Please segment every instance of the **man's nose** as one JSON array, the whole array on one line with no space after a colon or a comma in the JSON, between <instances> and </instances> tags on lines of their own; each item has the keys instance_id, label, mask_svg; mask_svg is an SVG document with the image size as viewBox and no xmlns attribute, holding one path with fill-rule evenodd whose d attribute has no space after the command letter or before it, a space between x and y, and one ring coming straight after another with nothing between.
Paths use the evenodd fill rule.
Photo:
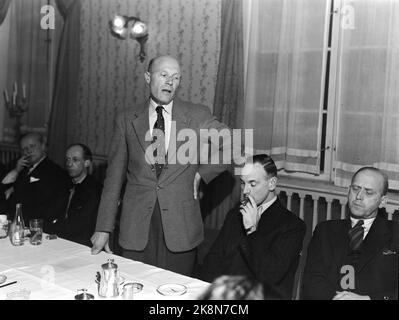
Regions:
<instances>
[{"instance_id":1,"label":"man's nose","mask_svg":"<svg viewBox=\"0 0 399 320\"><path fill-rule=\"evenodd\" d=\"M171 85L172 87L174 80L173 76L169 76L171 77L166 77L166 79L165 83Z\"/></svg>"},{"instance_id":2,"label":"man's nose","mask_svg":"<svg viewBox=\"0 0 399 320\"><path fill-rule=\"evenodd\" d=\"M362 187L356 194L356 199L362 200L364 196L364 191Z\"/></svg>"}]
</instances>

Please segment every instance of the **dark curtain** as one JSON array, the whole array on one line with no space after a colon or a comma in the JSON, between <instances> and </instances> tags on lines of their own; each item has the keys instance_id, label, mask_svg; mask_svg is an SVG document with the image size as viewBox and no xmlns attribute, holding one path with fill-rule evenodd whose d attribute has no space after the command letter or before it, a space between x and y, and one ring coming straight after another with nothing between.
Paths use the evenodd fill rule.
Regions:
<instances>
[{"instance_id":1,"label":"dark curtain","mask_svg":"<svg viewBox=\"0 0 399 320\"><path fill-rule=\"evenodd\" d=\"M8 10L11 0L0 0L0 25L2 24L7 14Z\"/></svg>"},{"instance_id":2,"label":"dark curtain","mask_svg":"<svg viewBox=\"0 0 399 320\"><path fill-rule=\"evenodd\" d=\"M244 76L243 37L242 0L223 0L221 11L221 46L214 103L214 115L231 128L242 128L244 115ZM240 192L239 177L234 175L233 165L230 172L225 172L211 182L205 189L204 197L202 201L203 214L205 217L205 226L219 229L223 223L225 215L234 205L239 199Z\"/></svg>"},{"instance_id":3,"label":"dark curtain","mask_svg":"<svg viewBox=\"0 0 399 320\"><path fill-rule=\"evenodd\" d=\"M80 17L81 5L80 0L55 0L57 7L65 21L60 43L60 46L57 58L57 64L55 78L55 85L50 117L48 138L49 146L48 152L50 158L59 164L63 166L66 147L72 142L71 139L73 135L73 124L74 116L78 107L78 90L80 59Z\"/></svg>"}]
</instances>

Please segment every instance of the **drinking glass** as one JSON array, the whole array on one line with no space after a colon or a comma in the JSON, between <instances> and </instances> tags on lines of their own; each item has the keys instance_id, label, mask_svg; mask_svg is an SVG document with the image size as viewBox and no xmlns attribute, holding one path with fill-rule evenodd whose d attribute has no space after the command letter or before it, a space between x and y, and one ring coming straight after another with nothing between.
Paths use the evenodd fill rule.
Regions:
<instances>
[{"instance_id":1,"label":"drinking glass","mask_svg":"<svg viewBox=\"0 0 399 320\"><path fill-rule=\"evenodd\" d=\"M43 224L43 220L41 219L33 219L29 221L30 231L30 243L33 245L40 245L42 242Z\"/></svg>"}]
</instances>

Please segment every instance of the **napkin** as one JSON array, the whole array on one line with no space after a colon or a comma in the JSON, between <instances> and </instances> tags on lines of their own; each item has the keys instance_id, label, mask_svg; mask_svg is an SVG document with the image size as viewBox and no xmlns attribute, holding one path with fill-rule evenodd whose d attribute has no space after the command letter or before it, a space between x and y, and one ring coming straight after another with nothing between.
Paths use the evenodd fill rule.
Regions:
<instances>
[{"instance_id":1,"label":"napkin","mask_svg":"<svg viewBox=\"0 0 399 320\"><path fill-rule=\"evenodd\" d=\"M8 219L7 220L7 215L0 215L0 225L6 224Z\"/></svg>"}]
</instances>

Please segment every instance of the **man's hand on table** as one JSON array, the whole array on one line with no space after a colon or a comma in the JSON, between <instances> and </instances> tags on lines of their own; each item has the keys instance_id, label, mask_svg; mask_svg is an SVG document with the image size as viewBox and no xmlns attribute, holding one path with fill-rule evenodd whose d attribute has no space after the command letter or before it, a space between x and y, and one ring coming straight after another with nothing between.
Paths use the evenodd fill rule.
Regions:
<instances>
[{"instance_id":1,"label":"man's hand on table","mask_svg":"<svg viewBox=\"0 0 399 320\"><path fill-rule=\"evenodd\" d=\"M195 200L201 198L200 190L199 189L201 180L201 176L197 171L194 178L193 187L193 195Z\"/></svg>"},{"instance_id":2,"label":"man's hand on table","mask_svg":"<svg viewBox=\"0 0 399 320\"><path fill-rule=\"evenodd\" d=\"M333 300L370 300L370 297L365 295L359 295L352 292L346 291L337 291L335 297L334 295Z\"/></svg>"},{"instance_id":3,"label":"man's hand on table","mask_svg":"<svg viewBox=\"0 0 399 320\"><path fill-rule=\"evenodd\" d=\"M101 232L97 231L99 232L95 232L91 238L91 242L93 243L93 248L92 246L91 252L93 255L97 254L102 251L103 248L107 253L112 253L109 246L109 233L107 232Z\"/></svg>"}]
</instances>

